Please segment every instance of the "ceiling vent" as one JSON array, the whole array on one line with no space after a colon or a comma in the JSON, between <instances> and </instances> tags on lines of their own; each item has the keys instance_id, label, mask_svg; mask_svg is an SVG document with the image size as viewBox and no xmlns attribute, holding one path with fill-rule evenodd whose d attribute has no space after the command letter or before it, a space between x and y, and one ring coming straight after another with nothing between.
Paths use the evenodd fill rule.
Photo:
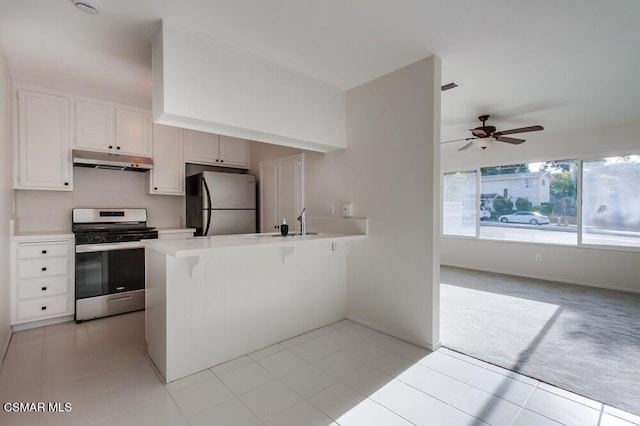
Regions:
<instances>
[{"instance_id":1,"label":"ceiling vent","mask_svg":"<svg viewBox=\"0 0 640 426\"><path fill-rule=\"evenodd\" d=\"M101 0L71 0L71 1L77 9L83 12L91 15L95 15L99 14L102 8Z\"/></svg>"},{"instance_id":2,"label":"ceiling vent","mask_svg":"<svg viewBox=\"0 0 640 426\"><path fill-rule=\"evenodd\" d=\"M441 86L441 90L444 91L446 91L458 87L458 83L457 85L455 82L451 82Z\"/></svg>"}]
</instances>

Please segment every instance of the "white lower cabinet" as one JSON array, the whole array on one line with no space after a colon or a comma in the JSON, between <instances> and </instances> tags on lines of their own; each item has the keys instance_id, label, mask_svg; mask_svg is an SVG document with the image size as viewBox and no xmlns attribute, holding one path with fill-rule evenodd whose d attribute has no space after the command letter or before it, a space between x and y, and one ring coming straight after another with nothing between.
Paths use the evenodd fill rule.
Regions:
<instances>
[{"instance_id":1,"label":"white lower cabinet","mask_svg":"<svg viewBox=\"0 0 640 426\"><path fill-rule=\"evenodd\" d=\"M12 240L11 257L11 324L15 325L70 315L74 314L74 238L71 236L67 238L51 240L43 236L40 240L29 237L26 241L19 238Z\"/></svg>"}]
</instances>

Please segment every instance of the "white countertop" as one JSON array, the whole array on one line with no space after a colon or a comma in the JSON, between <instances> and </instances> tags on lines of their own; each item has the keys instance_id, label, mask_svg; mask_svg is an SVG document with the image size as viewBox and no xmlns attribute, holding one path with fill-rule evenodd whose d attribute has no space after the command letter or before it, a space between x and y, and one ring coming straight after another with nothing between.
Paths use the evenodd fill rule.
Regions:
<instances>
[{"instance_id":1,"label":"white countertop","mask_svg":"<svg viewBox=\"0 0 640 426\"><path fill-rule=\"evenodd\" d=\"M70 239L74 238L73 232L69 231L34 231L32 232L18 232L11 236L11 240L18 241L36 241L58 239Z\"/></svg>"},{"instance_id":2,"label":"white countertop","mask_svg":"<svg viewBox=\"0 0 640 426\"><path fill-rule=\"evenodd\" d=\"M159 234L181 233L185 233L189 232L193 233L197 230L194 228L158 228L157 230Z\"/></svg>"},{"instance_id":3,"label":"white countertop","mask_svg":"<svg viewBox=\"0 0 640 426\"><path fill-rule=\"evenodd\" d=\"M293 246L300 243L335 239L356 241L357 240L365 239L366 235L328 233L322 233L315 235L294 236L280 237L282 236L268 237L259 235L276 235L274 234L248 234L221 236L199 237L176 240L145 240L145 246L159 252L176 257L184 257L197 256L204 254L213 249L240 247L253 247L258 246L262 247Z\"/></svg>"}]
</instances>

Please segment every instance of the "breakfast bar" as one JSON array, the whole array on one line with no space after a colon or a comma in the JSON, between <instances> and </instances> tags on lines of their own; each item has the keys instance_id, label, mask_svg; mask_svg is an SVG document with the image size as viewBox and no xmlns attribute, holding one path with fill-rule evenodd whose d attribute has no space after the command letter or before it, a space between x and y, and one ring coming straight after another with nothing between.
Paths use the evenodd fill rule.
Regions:
<instances>
[{"instance_id":1,"label":"breakfast bar","mask_svg":"<svg viewBox=\"0 0 640 426\"><path fill-rule=\"evenodd\" d=\"M347 253L349 248L366 236L326 233L310 235L282 236L270 234L256 234L204 237L167 241L159 240L146 243L147 288L146 293L146 337L148 354L167 383L344 318L347 298Z\"/></svg>"}]
</instances>

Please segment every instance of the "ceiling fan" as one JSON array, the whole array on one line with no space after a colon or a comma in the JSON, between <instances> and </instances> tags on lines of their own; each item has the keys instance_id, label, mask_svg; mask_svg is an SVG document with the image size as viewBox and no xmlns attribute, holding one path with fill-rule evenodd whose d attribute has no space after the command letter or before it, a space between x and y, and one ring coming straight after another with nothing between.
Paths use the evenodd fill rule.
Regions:
<instances>
[{"instance_id":1,"label":"ceiling fan","mask_svg":"<svg viewBox=\"0 0 640 426\"><path fill-rule=\"evenodd\" d=\"M477 140L481 140L479 146L484 150L487 146L487 141L482 141L482 140L491 137L496 141L518 145L526 141L526 140L504 136L506 135L537 131L545 130L542 126L538 125L501 131L497 131L495 126L486 125L486 121L489 119L490 115L482 115L477 118L482 122L482 126L470 130L472 133L473 137L466 138L442 142L442 144L463 141L472 141L457 150L462 151L467 149L473 145Z\"/></svg>"}]
</instances>

